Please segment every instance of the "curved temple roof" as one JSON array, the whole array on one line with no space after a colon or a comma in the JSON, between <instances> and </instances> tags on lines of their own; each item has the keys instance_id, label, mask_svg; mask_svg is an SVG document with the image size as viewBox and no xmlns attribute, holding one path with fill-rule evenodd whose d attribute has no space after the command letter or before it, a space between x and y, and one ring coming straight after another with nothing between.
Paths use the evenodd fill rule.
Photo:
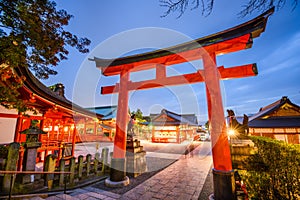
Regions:
<instances>
[{"instance_id":1,"label":"curved temple roof","mask_svg":"<svg viewBox=\"0 0 300 200\"><path fill-rule=\"evenodd\" d=\"M119 74L123 70L129 70L134 71L143 70L146 68L154 68L156 64L170 65L202 58L200 49L204 48L207 52L219 54L220 53L227 53L238 50L249 48L251 48L253 38L259 37L262 32L264 32L268 18L274 11L274 7L264 13L249 21L229 29L204 37L188 42L167 48L130 56L112 59L104 59L96 57L90 60L96 62L96 66L102 70L102 74L107 76ZM227 46L216 50L216 45L224 44L225 46L230 40L232 44L243 43L245 46L234 49L231 44L231 49ZM210 46L214 46L213 50L208 49ZM190 54L182 54L188 52ZM134 67L141 66L138 68ZM198 50L196 53L195 50Z\"/></svg>"},{"instance_id":2,"label":"curved temple roof","mask_svg":"<svg viewBox=\"0 0 300 200\"><path fill-rule=\"evenodd\" d=\"M24 83L23 90L26 89L25 93L31 93L38 96L44 100L46 106L51 107L54 105L60 106L66 110L68 110L68 113L71 114L76 113L82 115L88 116L91 117L100 118L103 116L98 114L81 107L80 106L75 104L64 97L59 95L54 92L49 88L43 84L31 73L27 67L17 67L19 68L15 68L16 72L19 76L23 76L27 78L26 79ZM44 109L48 109L45 107L41 108Z\"/></svg>"}]
</instances>

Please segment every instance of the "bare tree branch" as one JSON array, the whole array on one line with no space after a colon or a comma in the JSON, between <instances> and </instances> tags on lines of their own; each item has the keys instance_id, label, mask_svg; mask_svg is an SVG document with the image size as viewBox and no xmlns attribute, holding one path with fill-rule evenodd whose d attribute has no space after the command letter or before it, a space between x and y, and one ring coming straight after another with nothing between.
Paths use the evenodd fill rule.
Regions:
<instances>
[{"instance_id":1,"label":"bare tree branch","mask_svg":"<svg viewBox=\"0 0 300 200\"><path fill-rule=\"evenodd\" d=\"M200 8L202 16L206 16L210 15L213 9L215 0L160 0L160 6L165 7L167 8L166 12L161 17L165 17L169 15L170 13L175 12L179 12L179 14L176 18L180 18L186 11L188 7L191 7L191 11L195 9ZM238 13L238 16L243 17L250 14L255 11L263 12L269 9L274 6L278 10L279 10L285 6L287 2L287 0L248 0L248 3L242 6L243 9ZM298 4L298 0L290 0L292 9L292 11L296 8Z\"/></svg>"},{"instance_id":2,"label":"bare tree branch","mask_svg":"<svg viewBox=\"0 0 300 200\"><path fill-rule=\"evenodd\" d=\"M178 0L175 2L172 0L160 0L160 6L165 7L167 7L167 11L162 15L162 17L166 17L168 15L172 12L179 11L180 13L178 17L176 18L180 18L185 11L188 5L189 0Z\"/></svg>"},{"instance_id":3,"label":"bare tree branch","mask_svg":"<svg viewBox=\"0 0 300 200\"><path fill-rule=\"evenodd\" d=\"M160 0L160 6L164 7L168 8L167 9L163 15L162 16L162 17L166 17L168 15L172 12L179 12L179 15L176 17L179 18L184 14L188 7L192 10L196 9L200 7L201 11L201 14L204 16L209 16L212 11L214 3L214 0L205 0L207 1L201 0L174 0Z\"/></svg>"}]
</instances>

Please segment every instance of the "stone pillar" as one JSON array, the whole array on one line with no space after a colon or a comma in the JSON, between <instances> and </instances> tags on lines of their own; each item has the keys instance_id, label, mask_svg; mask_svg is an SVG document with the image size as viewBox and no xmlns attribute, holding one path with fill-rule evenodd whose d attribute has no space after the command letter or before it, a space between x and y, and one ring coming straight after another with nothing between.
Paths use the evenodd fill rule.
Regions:
<instances>
[{"instance_id":1,"label":"stone pillar","mask_svg":"<svg viewBox=\"0 0 300 200\"><path fill-rule=\"evenodd\" d=\"M99 162L100 160L100 154L101 153L97 152L95 154L95 160L96 158Z\"/></svg>"},{"instance_id":2,"label":"stone pillar","mask_svg":"<svg viewBox=\"0 0 300 200\"><path fill-rule=\"evenodd\" d=\"M99 163L101 163L100 157L100 153L98 152L96 152L95 155L94 160L94 164L95 174L97 175L101 172L98 171L99 167ZM102 167L101 170L102 172Z\"/></svg>"},{"instance_id":3,"label":"stone pillar","mask_svg":"<svg viewBox=\"0 0 300 200\"><path fill-rule=\"evenodd\" d=\"M51 154L46 157L46 160L44 164L44 172L53 172L55 171L55 167L57 158L57 156L53 154ZM45 186L49 187L47 188L50 189L51 189L53 185L54 175L55 174L46 174L45 177Z\"/></svg>"},{"instance_id":4,"label":"stone pillar","mask_svg":"<svg viewBox=\"0 0 300 200\"><path fill-rule=\"evenodd\" d=\"M109 150L106 146L105 148L103 148L101 153L102 165L102 171L104 174L106 170L108 165L108 154Z\"/></svg>"},{"instance_id":5,"label":"stone pillar","mask_svg":"<svg viewBox=\"0 0 300 200\"><path fill-rule=\"evenodd\" d=\"M61 159L59 165L59 170L60 172L64 172L65 170L65 160L63 159ZM65 174L60 174L59 177L59 186L64 186L65 182Z\"/></svg>"},{"instance_id":6,"label":"stone pillar","mask_svg":"<svg viewBox=\"0 0 300 200\"><path fill-rule=\"evenodd\" d=\"M70 179L69 182L70 180L70 185L73 186L75 182L75 167L76 169L75 157L72 157L70 160L70 170L71 174L69 175Z\"/></svg>"},{"instance_id":7,"label":"stone pillar","mask_svg":"<svg viewBox=\"0 0 300 200\"><path fill-rule=\"evenodd\" d=\"M83 157L81 154L78 158L78 178L81 179L83 174L83 169L84 165L83 161Z\"/></svg>"},{"instance_id":8,"label":"stone pillar","mask_svg":"<svg viewBox=\"0 0 300 200\"><path fill-rule=\"evenodd\" d=\"M98 160L95 156L94 161L94 172L97 176L98 172L99 158Z\"/></svg>"},{"instance_id":9,"label":"stone pillar","mask_svg":"<svg viewBox=\"0 0 300 200\"><path fill-rule=\"evenodd\" d=\"M39 142L31 142L29 143L25 143L24 147L25 149L23 162L23 166L22 170L25 171L35 171L36 164L37 150L40 146L41 148L41 143ZM24 174L22 178L22 183L29 183L34 181L34 179L35 175L25 174Z\"/></svg>"},{"instance_id":10,"label":"stone pillar","mask_svg":"<svg viewBox=\"0 0 300 200\"><path fill-rule=\"evenodd\" d=\"M90 173L91 158L92 157L91 154L88 154L86 157L86 171L88 177Z\"/></svg>"},{"instance_id":11,"label":"stone pillar","mask_svg":"<svg viewBox=\"0 0 300 200\"><path fill-rule=\"evenodd\" d=\"M5 169L5 171L17 171L17 166L19 155L20 144L15 142L9 145L8 154ZM15 175L9 174L4 174L3 180L2 191L4 192L8 192L10 191L10 187L13 186L15 179Z\"/></svg>"}]
</instances>

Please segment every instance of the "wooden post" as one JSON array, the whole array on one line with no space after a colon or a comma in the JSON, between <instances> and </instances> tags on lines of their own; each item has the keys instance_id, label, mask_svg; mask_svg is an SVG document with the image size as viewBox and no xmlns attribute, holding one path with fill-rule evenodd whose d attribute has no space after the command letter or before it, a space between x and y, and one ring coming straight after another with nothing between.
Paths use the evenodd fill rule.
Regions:
<instances>
[{"instance_id":1,"label":"wooden post","mask_svg":"<svg viewBox=\"0 0 300 200\"><path fill-rule=\"evenodd\" d=\"M97 152L95 154L95 160L96 158L99 162L100 160L100 154L101 153Z\"/></svg>"},{"instance_id":2,"label":"wooden post","mask_svg":"<svg viewBox=\"0 0 300 200\"><path fill-rule=\"evenodd\" d=\"M16 127L14 139L14 142L20 142L20 136L21 138L20 133L19 131L21 130L22 124L22 120L23 118L22 113L19 112L18 115Z\"/></svg>"},{"instance_id":3,"label":"wooden post","mask_svg":"<svg viewBox=\"0 0 300 200\"><path fill-rule=\"evenodd\" d=\"M166 78L166 68L165 66L161 64L157 64L156 67L156 78L157 80Z\"/></svg>"},{"instance_id":4,"label":"wooden post","mask_svg":"<svg viewBox=\"0 0 300 200\"><path fill-rule=\"evenodd\" d=\"M71 156L74 156L75 152L75 148L76 138L76 134L77 130L76 132L76 126L74 122L74 126L72 140L72 152Z\"/></svg>"},{"instance_id":5,"label":"wooden post","mask_svg":"<svg viewBox=\"0 0 300 200\"><path fill-rule=\"evenodd\" d=\"M73 186L75 182L75 167L76 169L75 157L73 157L70 159L70 163L69 165L71 174L69 175L70 179L69 181L71 186Z\"/></svg>"},{"instance_id":6,"label":"wooden post","mask_svg":"<svg viewBox=\"0 0 300 200\"><path fill-rule=\"evenodd\" d=\"M229 145L227 136L225 119L220 86L220 76L217 69L216 65L216 61L215 54L210 53L203 56L204 68L204 73L207 95L208 113L210 124L211 139L214 168L213 170L214 190L214 200L220 200L225 199L232 200L236 199L235 192L234 174L232 169L232 165Z\"/></svg>"},{"instance_id":7,"label":"wooden post","mask_svg":"<svg viewBox=\"0 0 300 200\"><path fill-rule=\"evenodd\" d=\"M6 162L5 171L17 171L17 164L19 156L19 154L20 144L16 142L12 142L14 143L10 143L8 151L7 161ZM2 188L1 188L3 192L9 192L15 180L15 175L11 174L4 174L3 179L3 183Z\"/></svg>"},{"instance_id":8,"label":"wooden post","mask_svg":"<svg viewBox=\"0 0 300 200\"><path fill-rule=\"evenodd\" d=\"M60 159L59 164L59 170L60 172L64 172L65 170L65 159ZM65 180L65 174L59 174L59 186L64 186Z\"/></svg>"},{"instance_id":9,"label":"wooden post","mask_svg":"<svg viewBox=\"0 0 300 200\"><path fill-rule=\"evenodd\" d=\"M98 168L100 161L100 153L98 152L96 152L94 158L94 168L95 174L98 174Z\"/></svg>"},{"instance_id":10,"label":"wooden post","mask_svg":"<svg viewBox=\"0 0 300 200\"><path fill-rule=\"evenodd\" d=\"M15 133L14 142L18 142L20 143L20 134L19 130L20 131L22 127L22 120L23 118L21 113L19 111L18 115L16 127ZM20 151L18 156L19 156L17 167L17 170L20 171L21 171L22 167L22 164L24 155L24 151Z\"/></svg>"},{"instance_id":11,"label":"wooden post","mask_svg":"<svg viewBox=\"0 0 300 200\"><path fill-rule=\"evenodd\" d=\"M97 176L98 173L98 169L99 161L95 156L94 161L94 172Z\"/></svg>"},{"instance_id":12,"label":"wooden post","mask_svg":"<svg viewBox=\"0 0 300 200\"><path fill-rule=\"evenodd\" d=\"M105 173L106 167L107 169L108 161L108 155L109 149L106 147L102 149L101 157L102 163L102 172Z\"/></svg>"},{"instance_id":13,"label":"wooden post","mask_svg":"<svg viewBox=\"0 0 300 200\"><path fill-rule=\"evenodd\" d=\"M83 156L81 155L79 156L78 157L78 178L81 179L82 179L83 169L84 164L83 163Z\"/></svg>"},{"instance_id":14,"label":"wooden post","mask_svg":"<svg viewBox=\"0 0 300 200\"><path fill-rule=\"evenodd\" d=\"M153 143L155 136L155 131L154 126L152 126L151 131L151 140Z\"/></svg>"},{"instance_id":15,"label":"wooden post","mask_svg":"<svg viewBox=\"0 0 300 200\"><path fill-rule=\"evenodd\" d=\"M44 171L47 172L53 172L55 171L55 167L57 158L57 156L53 154L49 154L46 158L44 165ZM54 174L46 174L45 177L45 186L47 186L49 190L51 190L53 185L54 178Z\"/></svg>"},{"instance_id":16,"label":"wooden post","mask_svg":"<svg viewBox=\"0 0 300 200\"><path fill-rule=\"evenodd\" d=\"M180 144L181 142L180 137L180 133L181 131L179 127L180 126L176 127L176 143Z\"/></svg>"},{"instance_id":17,"label":"wooden post","mask_svg":"<svg viewBox=\"0 0 300 200\"><path fill-rule=\"evenodd\" d=\"M91 167L91 156L92 158L91 154L87 154L89 155L86 155L86 170L87 176L89 176Z\"/></svg>"}]
</instances>

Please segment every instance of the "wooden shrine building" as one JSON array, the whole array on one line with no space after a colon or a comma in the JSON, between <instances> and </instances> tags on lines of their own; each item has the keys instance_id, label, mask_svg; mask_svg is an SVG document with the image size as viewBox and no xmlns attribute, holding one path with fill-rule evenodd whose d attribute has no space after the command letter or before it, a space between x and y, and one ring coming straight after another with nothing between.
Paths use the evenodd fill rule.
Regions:
<instances>
[{"instance_id":1,"label":"wooden shrine building","mask_svg":"<svg viewBox=\"0 0 300 200\"><path fill-rule=\"evenodd\" d=\"M287 142L287 143L300 144L300 107L290 101L288 97L284 96L282 98L264 107L260 108L259 112L249 118L249 132L251 135L262 136L268 137Z\"/></svg>"},{"instance_id":2,"label":"wooden shrine building","mask_svg":"<svg viewBox=\"0 0 300 200\"><path fill-rule=\"evenodd\" d=\"M164 109L158 114L150 114L151 121L152 125L152 142L178 143L180 143L188 139L193 139L197 131L198 125L197 117L193 114L185 114L181 115Z\"/></svg>"},{"instance_id":3,"label":"wooden shrine building","mask_svg":"<svg viewBox=\"0 0 300 200\"><path fill-rule=\"evenodd\" d=\"M51 87L47 87L40 82L26 67L18 67L14 72L20 77L25 77L24 85L18 89L20 93L20 98L26 103L27 107L34 109L36 113L29 111L25 113L20 113L16 110L10 110L0 106L0 144L6 144L16 142L22 143L26 141L26 134L21 134L21 131L29 128L32 120L38 120L38 127L47 133L39 136L39 141L43 144L38 150L37 160L42 162L48 154L55 154L60 158L74 155L75 143L78 142L90 141L91 135L94 142L98 135L103 134L101 127L99 125L102 115L96 113L83 108L66 99L64 95L64 87L61 83ZM22 163L23 151L21 148L19 163L18 165L20 170ZM7 82L1 82L4 84L10 84ZM13 79L8 81L14 81Z\"/></svg>"}]
</instances>

